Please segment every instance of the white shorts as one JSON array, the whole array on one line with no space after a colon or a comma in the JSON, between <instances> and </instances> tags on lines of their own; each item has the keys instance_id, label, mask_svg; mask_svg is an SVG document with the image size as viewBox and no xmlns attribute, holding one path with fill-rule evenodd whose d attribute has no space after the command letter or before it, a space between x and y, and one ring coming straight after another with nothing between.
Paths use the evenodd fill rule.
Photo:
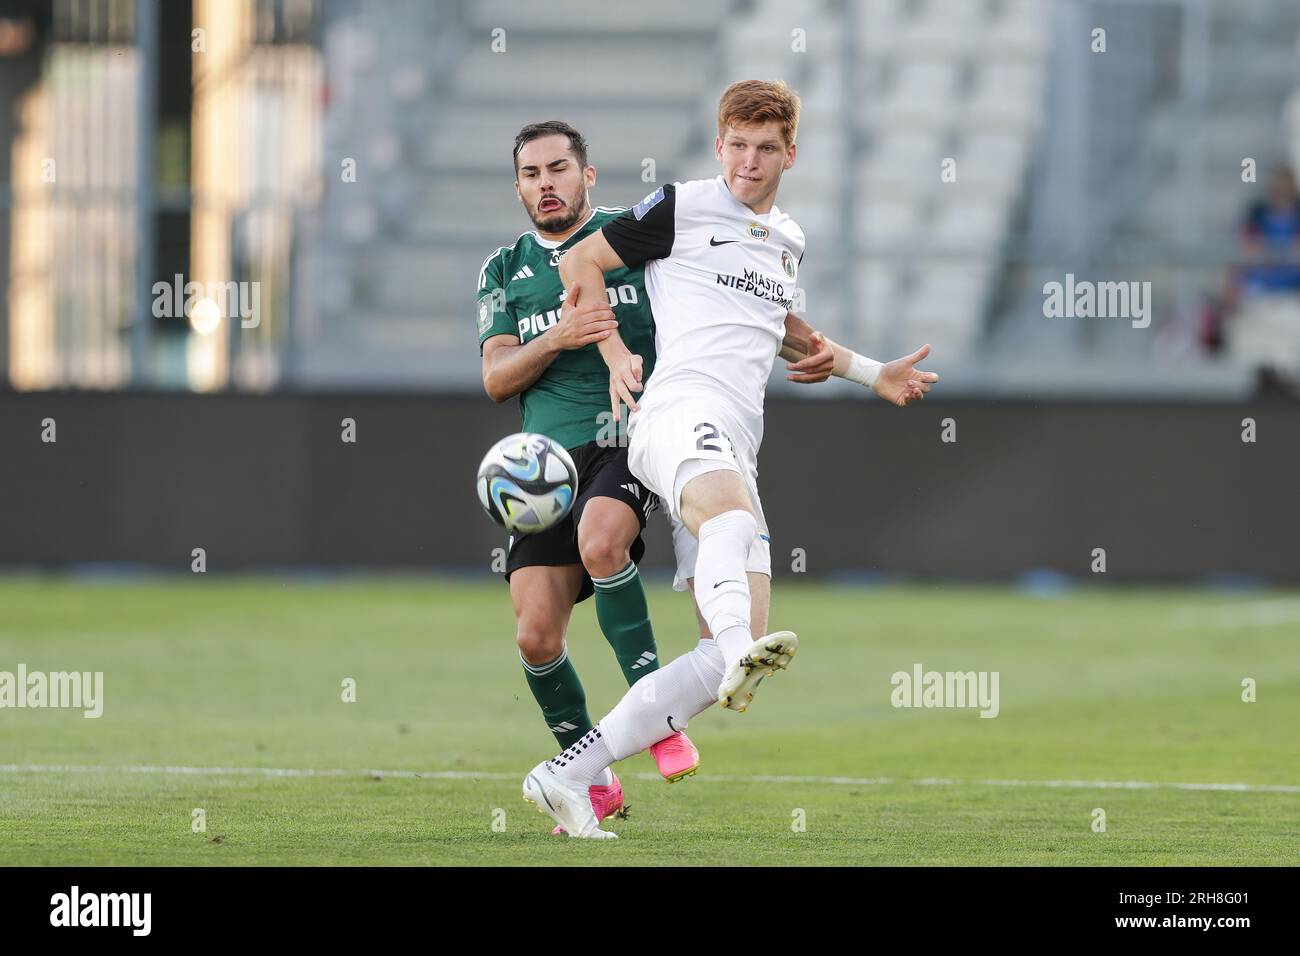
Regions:
<instances>
[{"instance_id":1,"label":"white shorts","mask_svg":"<svg viewBox=\"0 0 1300 956\"><path fill-rule=\"evenodd\" d=\"M686 527L680 517L680 491L694 477L716 470L732 470L746 481L758 526L746 560L746 570L771 576L770 537L757 488L757 450L745 429L739 427L731 416L714 405L695 400L681 400L670 404L640 409L629 418L628 469L659 496L670 518L677 567L673 589L686 590L687 580L694 577L699 541Z\"/></svg>"}]
</instances>

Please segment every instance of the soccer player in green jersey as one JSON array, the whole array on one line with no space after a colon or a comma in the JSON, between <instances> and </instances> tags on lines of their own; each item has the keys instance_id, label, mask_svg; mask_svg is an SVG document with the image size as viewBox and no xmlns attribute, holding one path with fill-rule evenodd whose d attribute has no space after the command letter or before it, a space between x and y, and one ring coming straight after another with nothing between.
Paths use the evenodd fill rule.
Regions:
<instances>
[{"instance_id":1,"label":"soccer player in green jersey","mask_svg":"<svg viewBox=\"0 0 1300 956\"><path fill-rule=\"evenodd\" d=\"M581 134L566 123L550 122L527 125L515 139L516 192L535 228L487 257L478 280L478 332L485 390L497 403L519 396L524 431L547 435L569 451L578 469L579 491L571 513L557 526L539 534L511 536L506 571L517 621L517 643L528 684L555 739L565 748L591 730L584 690L564 641L572 608L595 593L598 620L629 685L658 667L658 654L637 564L645 549L640 533L658 500L628 471L626 445L610 427L607 367L593 344L618 326L648 354L653 355L653 326L640 267L610 274L604 294L595 289L578 303L576 290L566 300L557 265L571 246L624 210L590 207L588 191L597 178ZM651 751L669 781L695 772L699 754L684 734L674 735ZM623 808L622 787L613 773L589 788L594 811L600 820Z\"/></svg>"},{"instance_id":2,"label":"soccer player in green jersey","mask_svg":"<svg viewBox=\"0 0 1300 956\"><path fill-rule=\"evenodd\" d=\"M511 536L506 571L517 621L517 642L527 681L549 727L563 750L592 730L582 685L563 640L573 606L595 594L597 618L630 686L660 664L637 563L645 550L641 532L658 499L628 470L626 442L611 421L609 369L594 345L617 328L628 347L646 359L641 376L648 379L653 370L654 329L641 266L609 272L604 291L573 288L566 297L558 268L562 256L578 242L624 212L623 208L591 207L588 192L597 179L581 134L566 123L552 121L528 125L516 136L514 154L516 194L536 228L486 258L478 280L478 332L485 390L497 403L519 396L524 431L548 435L569 451L579 472L579 492L570 515L557 526L539 534ZM827 379L834 356L805 324L792 315L785 356L793 360L791 380L809 383ZM670 782L696 771L699 752L680 731L649 748L660 771ZM588 788L597 820L623 808L622 786L611 772Z\"/></svg>"}]
</instances>

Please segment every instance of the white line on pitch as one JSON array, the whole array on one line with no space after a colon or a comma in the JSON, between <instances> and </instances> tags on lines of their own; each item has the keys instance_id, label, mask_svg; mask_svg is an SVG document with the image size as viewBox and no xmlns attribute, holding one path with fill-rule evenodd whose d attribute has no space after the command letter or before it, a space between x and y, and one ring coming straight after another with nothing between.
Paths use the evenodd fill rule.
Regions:
<instances>
[{"instance_id":1,"label":"white line on pitch","mask_svg":"<svg viewBox=\"0 0 1300 956\"><path fill-rule=\"evenodd\" d=\"M812 784L860 786L888 785L957 786L972 784L989 786L1088 789L1173 789L1177 790L1300 793L1300 785L1278 785L1235 783L1196 783L1124 781L1049 780L1045 781L984 779L974 780L951 778L863 778L836 776L760 775L706 774L693 779L717 782ZM519 773L471 771L351 770L345 769L204 767L139 765L121 766L0 764L0 773L118 773L217 776L314 777L365 777L407 779L464 780L520 780ZM661 780L657 773L625 774L632 779Z\"/></svg>"},{"instance_id":2,"label":"white line on pitch","mask_svg":"<svg viewBox=\"0 0 1300 956\"><path fill-rule=\"evenodd\" d=\"M1178 610L1172 617L1173 626L1184 629L1223 629L1272 626L1300 621L1300 598L1274 598Z\"/></svg>"}]
</instances>

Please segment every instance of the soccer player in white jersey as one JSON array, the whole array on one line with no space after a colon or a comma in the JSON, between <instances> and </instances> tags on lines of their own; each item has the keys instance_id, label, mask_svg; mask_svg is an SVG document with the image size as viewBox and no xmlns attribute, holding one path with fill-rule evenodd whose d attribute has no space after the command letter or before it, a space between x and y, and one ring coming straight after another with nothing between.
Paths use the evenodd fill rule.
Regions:
<instances>
[{"instance_id":1,"label":"soccer player in white jersey","mask_svg":"<svg viewBox=\"0 0 1300 956\"><path fill-rule=\"evenodd\" d=\"M690 572L697 606L710 634L696 648L634 684L616 707L579 741L526 775L523 795L575 837L606 838L585 797L589 783L610 766L686 726L689 719L718 701L732 710L745 711L763 677L787 666L799 644L790 630L764 634L771 573L767 531L757 490L757 454L763 432L763 397L774 359L780 349L805 245L802 229L774 205L781 174L794 165L799 98L782 82L745 81L728 87L720 101L715 151L723 173L714 179L665 185L573 247L559 267L566 288L601 288L605 271L645 264L645 283L656 320L656 368L638 408L631 392L640 390L641 359L613 335L598 345L611 370L611 399L630 405L629 469L662 499L671 516L680 576ZM835 373L863 384L901 407L921 399L939 376L915 369L930 347L883 365L835 344Z\"/></svg>"}]
</instances>

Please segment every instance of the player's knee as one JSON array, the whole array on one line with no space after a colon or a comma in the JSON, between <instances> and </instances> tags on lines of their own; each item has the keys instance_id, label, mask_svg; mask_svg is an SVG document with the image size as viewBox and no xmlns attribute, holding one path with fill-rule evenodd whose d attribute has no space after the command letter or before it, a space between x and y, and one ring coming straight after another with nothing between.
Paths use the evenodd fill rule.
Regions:
<instances>
[{"instance_id":1,"label":"player's knee","mask_svg":"<svg viewBox=\"0 0 1300 956\"><path fill-rule=\"evenodd\" d=\"M734 487L728 486L714 488L708 493L688 495L684 490L681 501L681 513L682 521L692 533L698 537L701 527L707 522L724 515L739 513L757 521L756 515L748 494L743 485L738 484ZM712 474L726 474L730 477L730 473L711 473L694 480L708 479ZM692 485L688 483L686 489L691 489Z\"/></svg>"},{"instance_id":2,"label":"player's knee","mask_svg":"<svg viewBox=\"0 0 1300 956\"><path fill-rule=\"evenodd\" d=\"M616 533L607 528L598 528L587 531L580 528L579 535L579 549L581 558L588 574L594 578L611 576L623 570L630 560L630 542L623 540L623 536Z\"/></svg>"},{"instance_id":3,"label":"player's knee","mask_svg":"<svg viewBox=\"0 0 1300 956\"><path fill-rule=\"evenodd\" d=\"M557 630L520 623L517 633L516 642L521 655L526 662L533 665L540 665L555 660L563 652L563 633Z\"/></svg>"}]
</instances>

